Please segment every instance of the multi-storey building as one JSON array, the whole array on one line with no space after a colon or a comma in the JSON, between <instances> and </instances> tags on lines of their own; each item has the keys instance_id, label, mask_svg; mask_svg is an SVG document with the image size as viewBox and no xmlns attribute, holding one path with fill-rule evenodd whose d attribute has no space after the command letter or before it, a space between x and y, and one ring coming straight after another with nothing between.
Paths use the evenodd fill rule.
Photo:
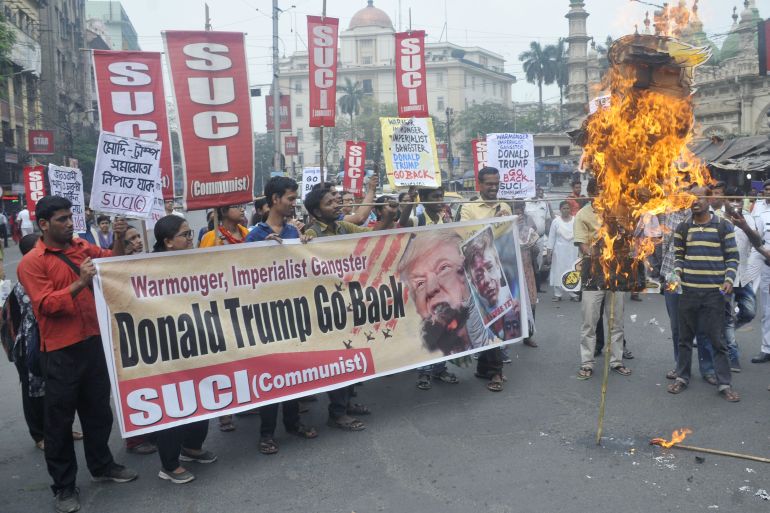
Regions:
<instances>
[{"instance_id":1,"label":"multi-storey building","mask_svg":"<svg viewBox=\"0 0 770 513\"><path fill-rule=\"evenodd\" d=\"M123 50L140 51L137 35L132 23L122 5L120 1L108 0L103 1L89 0L86 3L86 18L89 23L93 20L98 20L106 33L108 42L112 50Z\"/></svg>"}]
</instances>

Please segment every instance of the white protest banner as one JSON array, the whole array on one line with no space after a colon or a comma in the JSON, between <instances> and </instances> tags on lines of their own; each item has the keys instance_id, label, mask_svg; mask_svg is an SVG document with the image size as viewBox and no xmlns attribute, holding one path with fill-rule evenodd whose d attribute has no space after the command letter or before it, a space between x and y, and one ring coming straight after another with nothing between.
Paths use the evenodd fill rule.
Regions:
<instances>
[{"instance_id":1,"label":"white protest banner","mask_svg":"<svg viewBox=\"0 0 770 513\"><path fill-rule=\"evenodd\" d=\"M500 171L500 181L499 198L506 199L523 199L535 197L535 176L534 143L532 134L499 133L487 135L487 165L496 168Z\"/></svg>"},{"instance_id":2,"label":"white protest banner","mask_svg":"<svg viewBox=\"0 0 770 513\"><path fill-rule=\"evenodd\" d=\"M48 175L51 195L60 196L69 199L72 204L71 212L73 213L74 232L86 232L85 207L82 174L79 169L49 164Z\"/></svg>"},{"instance_id":3,"label":"white protest banner","mask_svg":"<svg viewBox=\"0 0 770 513\"><path fill-rule=\"evenodd\" d=\"M163 194L163 185L162 178L155 184L153 205L149 217L146 222L146 226L147 230L152 230L158 220L166 215L165 208L165 204Z\"/></svg>"},{"instance_id":4,"label":"white protest banner","mask_svg":"<svg viewBox=\"0 0 770 513\"><path fill-rule=\"evenodd\" d=\"M589 115L594 113L601 109L608 108L611 104L611 95L607 94L608 95L602 95L590 100L589 105Z\"/></svg>"},{"instance_id":5,"label":"white protest banner","mask_svg":"<svg viewBox=\"0 0 770 513\"><path fill-rule=\"evenodd\" d=\"M161 142L127 137L103 131L100 135L94 168L94 175L89 206L94 210L130 217L146 219L150 217L155 199L155 185L160 179L159 165L161 150Z\"/></svg>"},{"instance_id":6,"label":"white protest banner","mask_svg":"<svg viewBox=\"0 0 770 513\"><path fill-rule=\"evenodd\" d=\"M321 172L320 167L308 167L303 169L301 198L304 200L306 196L312 189L315 185L321 182Z\"/></svg>"},{"instance_id":7,"label":"white protest banner","mask_svg":"<svg viewBox=\"0 0 770 513\"><path fill-rule=\"evenodd\" d=\"M380 118L383 146L387 173L390 184L392 188L413 186L422 187L439 187L441 183L441 178L432 118Z\"/></svg>"}]
</instances>

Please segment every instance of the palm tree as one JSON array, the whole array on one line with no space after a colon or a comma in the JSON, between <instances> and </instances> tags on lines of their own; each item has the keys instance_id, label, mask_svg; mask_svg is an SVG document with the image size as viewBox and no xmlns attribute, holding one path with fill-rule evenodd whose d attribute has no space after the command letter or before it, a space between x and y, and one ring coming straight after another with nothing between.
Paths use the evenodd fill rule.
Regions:
<instances>
[{"instance_id":1,"label":"palm tree","mask_svg":"<svg viewBox=\"0 0 770 513\"><path fill-rule=\"evenodd\" d=\"M568 84L569 79L568 68L568 60L566 42L564 38L560 38L557 44L547 46L544 51L549 55L553 62L554 68L554 79L559 88L560 94L560 105L559 109L560 123L560 128L564 128L563 106L564 90Z\"/></svg>"},{"instance_id":2,"label":"palm tree","mask_svg":"<svg viewBox=\"0 0 770 513\"><path fill-rule=\"evenodd\" d=\"M355 83L346 77L344 85L338 86L337 91L343 95L339 98L339 108L341 112L350 116L350 133L351 140L355 139L354 135L355 133L353 120L354 116L359 114L361 109L361 104L365 94L360 82L356 81Z\"/></svg>"},{"instance_id":3,"label":"palm tree","mask_svg":"<svg viewBox=\"0 0 770 513\"><path fill-rule=\"evenodd\" d=\"M537 85L539 90L539 130L542 131L543 123L543 103L542 92L543 84L547 85L553 83L555 79L555 69L554 62L548 52L541 46L539 42L533 41L530 44L530 50L523 52L519 55L519 59L523 64L523 69L526 75L526 81Z\"/></svg>"}]
</instances>

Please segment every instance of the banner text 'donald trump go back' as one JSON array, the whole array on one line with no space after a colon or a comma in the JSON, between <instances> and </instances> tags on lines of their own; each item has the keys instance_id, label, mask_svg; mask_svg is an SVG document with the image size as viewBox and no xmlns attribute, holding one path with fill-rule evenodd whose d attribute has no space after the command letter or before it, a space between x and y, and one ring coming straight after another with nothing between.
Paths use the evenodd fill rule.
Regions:
<instances>
[{"instance_id":1,"label":"banner text 'donald trump go back'","mask_svg":"<svg viewBox=\"0 0 770 513\"><path fill-rule=\"evenodd\" d=\"M323 238L304 245L294 241L258 243L144 256L121 257L97 260L96 296L99 319L122 435L131 436L330 389L478 351L526 336L526 309L519 308L523 285L519 252L511 218L498 218L492 223L473 222Z\"/></svg>"}]
</instances>

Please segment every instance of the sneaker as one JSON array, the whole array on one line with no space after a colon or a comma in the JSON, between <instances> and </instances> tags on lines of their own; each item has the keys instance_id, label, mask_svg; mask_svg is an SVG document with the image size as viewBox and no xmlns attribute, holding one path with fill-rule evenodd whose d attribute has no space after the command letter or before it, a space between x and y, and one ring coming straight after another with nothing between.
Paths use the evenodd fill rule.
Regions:
<instances>
[{"instance_id":1,"label":"sneaker","mask_svg":"<svg viewBox=\"0 0 770 513\"><path fill-rule=\"evenodd\" d=\"M133 447L127 448L127 452L134 454L141 455L148 455L157 452L157 446L151 442L145 441Z\"/></svg>"},{"instance_id":2,"label":"sneaker","mask_svg":"<svg viewBox=\"0 0 770 513\"><path fill-rule=\"evenodd\" d=\"M55 503L55 510L59 513L73 513L80 510L79 493L79 489L75 487L61 490L56 494Z\"/></svg>"},{"instance_id":3,"label":"sneaker","mask_svg":"<svg viewBox=\"0 0 770 513\"><path fill-rule=\"evenodd\" d=\"M512 363L512 359L508 356L504 356L503 360L502 361L503 364L510 364Z\"/></svg>"},{"instance_id":4,"label":"sneaker","mask_svg":"<svg viewBox=\"0 0 770 513\"><path fill-rule=\"evenodd\" d=\"M165 469L161 469L158 474L159 478L170 481L175 484L184 484L192 481L196 478L191 472L185 469L182 473L175 473L172 471L166 471Z\"/></svg>"},{"instance_id":5,"label":"sneaker","mask_svg":"<svg viewBox=\"0 0 770 513\"><path fill-rule=\"evenodd\" d=\"M118 483L126 483L135 480L138 476L137 472L117 463L113 463L109 470L103 474L98 476L92 476L92 480L95 482L101 482L112 481Z\"/></svg>"},{"instance_id":6,"label":"sneaker","mask_svg":"<svg viewBox=\"0 0 770 513\"><path fill-rule=\"evenodd\" d=\"M179 459L180 461L191 462L195 462L205 464L213 463L217 460L217 456L213 452L209 451L204 451L198 454L194 454L183 448L182 447Z\"/></svg>"}]
</instances>

